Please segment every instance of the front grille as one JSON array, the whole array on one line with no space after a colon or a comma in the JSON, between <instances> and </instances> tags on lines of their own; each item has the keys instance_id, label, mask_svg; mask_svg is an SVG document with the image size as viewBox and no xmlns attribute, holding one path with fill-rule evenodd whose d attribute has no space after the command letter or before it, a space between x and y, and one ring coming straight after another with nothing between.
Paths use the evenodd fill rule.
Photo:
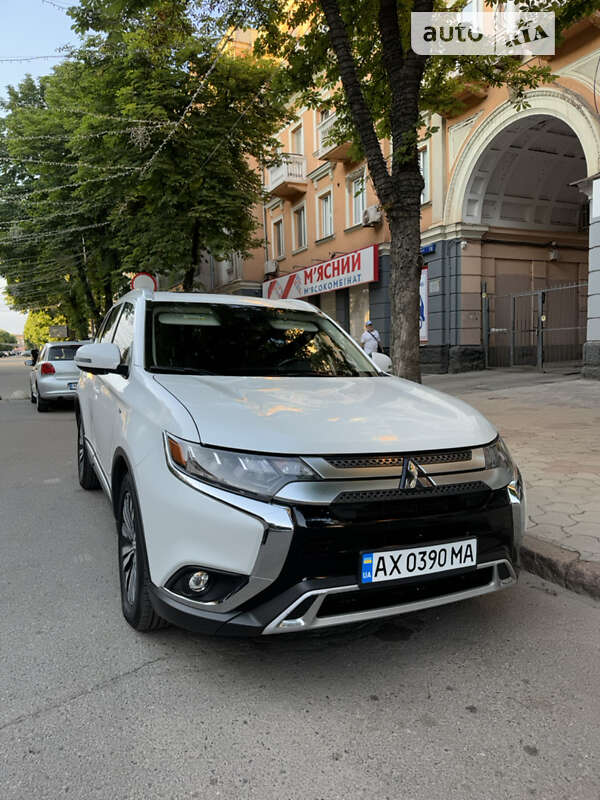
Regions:
<instances>
[{"instance_id":1,"label":"front grille","mask_svg":"<svg viewBox=\"0 0 600 800\"><path fill-rule=\"evenodd\" d=\"M493 578L493 568L489 567L449 577L443 577L402 585L390 586L380 589L364 589L327 595L317 614L318 618L347 614L399 605L482 587L491 582Z\"/></svg>"},{"instance_id":2,"label":"front grille","mask_svg":"<svg viewBox=\"0 0 600 800\"><path fill-rule=\"evenodd\" d=\"M412 489L400 489L353 491L342 492L336 499L335 503L353 503L389 501L407 499L434 498L442 496L454 496L473 493L489 493L489 489L486 484L480 481L474 481L457 484L449 484L433 487L419 487Z\"/></svg>"},{"instance_id":3,"label":"front grille","mask_svg":"<svg viewBox=\"0 0 600 800\"><path fill-rule=\"evenodd\" d=\"M420 464L435 464L472 461L472 449L462 449L464 450L429 453L416 453L408 455L386 455L352 456L329 457L325 459L330 465L338 469L352 469L403 466L404 458L408 457Z\"/></svg>"}]
</instances>

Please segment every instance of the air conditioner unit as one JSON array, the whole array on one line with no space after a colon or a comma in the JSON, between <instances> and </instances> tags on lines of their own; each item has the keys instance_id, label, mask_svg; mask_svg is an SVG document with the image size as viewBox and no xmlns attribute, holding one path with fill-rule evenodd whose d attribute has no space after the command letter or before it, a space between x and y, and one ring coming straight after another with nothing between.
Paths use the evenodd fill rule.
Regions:
<instances>
[{"instance_id":1,"label":"air conditioner unit","mask_svg":"<svg viewBox=\"0 0 600 800\"><path fill-rule=\"evenodd\" d=\"M267 260L264 265L264 274L265 276L269 275L273 275L277 273L278 269L278 262L274 260Z\"/></svg>"},{"instance_id":2,"label":"air conditioner unit","mask_svg":"<svg viewBox=\"0 0 600 800\"><path fill-rule=\"evenodd\" d=\"M382 214L380 209L378 205L373 205L366 208L363 213L363 227L371 227L382 222Z\"/></svg>"}]
</instances>

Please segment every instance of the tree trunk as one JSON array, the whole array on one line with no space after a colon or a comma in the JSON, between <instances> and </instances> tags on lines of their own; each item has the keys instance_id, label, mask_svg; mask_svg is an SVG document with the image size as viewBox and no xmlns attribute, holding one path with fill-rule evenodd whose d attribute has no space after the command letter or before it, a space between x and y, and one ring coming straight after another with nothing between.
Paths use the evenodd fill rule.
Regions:
<instances>
[{"instance_id":1,"label":"tree trunk","mask_svg":"<svg viewBox=\"0 0 600 800\"><path fill-rule=\"evenodd\" d=\"M91 314L97 325L101 317L101 313L94 299L87 275L86 270L86 264L83 265L78 261L76 267L79 280L81 282L88 307Z\"/></svg>"},{"instance_id":2,"label":"tree trunk","mask_svg":"<svg viewBox=\"0 0 600 800\"><path fill-rule=\"evenodd\" d=\"M193 290L193 282L199 260L199 242L200 224L198 219L196 219L193 226L192 233L191 258L191 266L185 271L183 281L183 289L185 292L189 292Z\"/></svg>"},{"instance_id":3,"label":"tree trunk","mask_svg":"<svg viewBox=\"0 0 600 800\"><path fill-rule=\"evenodd\" d=\"M388 216L391 236L390 253L390 289L391 357L395 374L412 381L421 383L419 326L414 322L419 319L420 301L420 213L404 209L394 209L394 213Z\"/></svg>"}]
</instances>

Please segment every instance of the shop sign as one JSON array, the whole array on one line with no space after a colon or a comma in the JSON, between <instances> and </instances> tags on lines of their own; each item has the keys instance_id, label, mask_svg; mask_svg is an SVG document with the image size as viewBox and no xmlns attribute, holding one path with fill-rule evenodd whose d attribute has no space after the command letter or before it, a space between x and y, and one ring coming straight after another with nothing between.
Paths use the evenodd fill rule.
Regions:
<instances>
[{"instance_id":1,"label":"shop sign","mask_svg":"<svg viewBox=\"0 0 600 800\"><path fill-rule=\"evenodd\" d=\"M358 284L372 282L378 280L378 245L372 245L305 268L264 283L262 289L263 297L274 299L296 299L351 287Z\"/></svg>"},{"instance_id":2,"label":"shop sign","mask_svg":"<svg viewBox=\"0 0 600 800\"><path fill-rule=\"evenodd\" d=\"M420 299L419 322L420 343L422 344L427 343L428 339L428 270L426 266L421 270L420 287Z\"/></svg>"}]
</instances>

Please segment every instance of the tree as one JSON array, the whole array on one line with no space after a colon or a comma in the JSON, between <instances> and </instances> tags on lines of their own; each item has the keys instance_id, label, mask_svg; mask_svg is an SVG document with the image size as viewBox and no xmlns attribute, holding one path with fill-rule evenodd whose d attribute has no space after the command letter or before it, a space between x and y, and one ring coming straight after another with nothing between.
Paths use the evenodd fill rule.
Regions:
<instances>
[{"instance_id":1,"label":"tree","mask_svg":"<svg viewBox=\"0 0 600 800\"><path fill-rule=\"evenodd\" d=\"M5 330L0 329L0 350L12 350L14 345L18 343L17 337Z\"/></svg>"},{"instance_id":2,"label":"tree","mask_svg":"<svg viewBox=\"0 0 600 800\"><path fill-rule=\"evenodd\" d=\"M221 52L211 30L196 32L181 3L158 0L127 23L113 29L106 19L73 55L73 59L37 82L28 77L17 89L10 88L0 145L0 165L5 168L0 179L0 226L0 271L9 279L8 294L16 308L51 308L64 314L80 336L88 335L89 321L97 322L128 283L127 273L145 270L164 275L184 274L184 286L189 289L203 250L222 256L247 251L256 244L254 205L262 198L261 182L249 159L272 160L278 144L274 135L288 114L283 93L276 100L265 90L277 71L272 59L236 58ZM88 22L81 22L80 31L89 31Z\"/></svg>"},{"instance_id":3,"label":"tree","mask_svg":"<svg viewBox=\"0 0 600 800\"><path fill-rule=\"evenodd\" d=\"M432 113L450 114L460 108L459 92L466 85L508 86L516 107L525 105L525 91L552 79L546 63L506 57L427 57L416 54L410 47L410 12L432 12L434 0L234 0L200 0L188 4L201 18L204 11L212 20L218 11L225 26L239 24L240 17L259 32L256 47L258 53L270 53L282 61L287 88L296 92L297 104L328 105L337 111L334 137L339 141L352 140L357 157L365 157L373 184L389 224L391 237L391 279L390 292L392 327L391 355L397 375L420 381L418 318L420 269L420 198L423 186L418 160L418 140L431 134L430 117ZM81 17L107 14L112 20L134 19L141 9L154 6L153 0L81 0ZM542 5L547 10L555 11L558 31L597 8L597 0L553 0ZM394 156L388 164L381 149L381 138L391 138ZM447 3L435 4L436 10L448 10ZM541 7L528 1L531 10ZM496 5L498 0L487 0L488 5ZM454 7L465 6L461 0Z\"/></svg>"},{"instance_id":4,"label":"tree","mask_svg":"<svg viewBox=\"0 0 600 800\"><path fill-rule=\"evenodd\" d=\"M37 312L30 312L25 323L24 330L24 337L28 346L40 348L46 343L50 341L60 341L60 339L50 337L49 332L50 325L66 325L67 321L65 317L61 315L57 315L53 316L47 312L43 311Z\"/></svg>"}]
</instances>

